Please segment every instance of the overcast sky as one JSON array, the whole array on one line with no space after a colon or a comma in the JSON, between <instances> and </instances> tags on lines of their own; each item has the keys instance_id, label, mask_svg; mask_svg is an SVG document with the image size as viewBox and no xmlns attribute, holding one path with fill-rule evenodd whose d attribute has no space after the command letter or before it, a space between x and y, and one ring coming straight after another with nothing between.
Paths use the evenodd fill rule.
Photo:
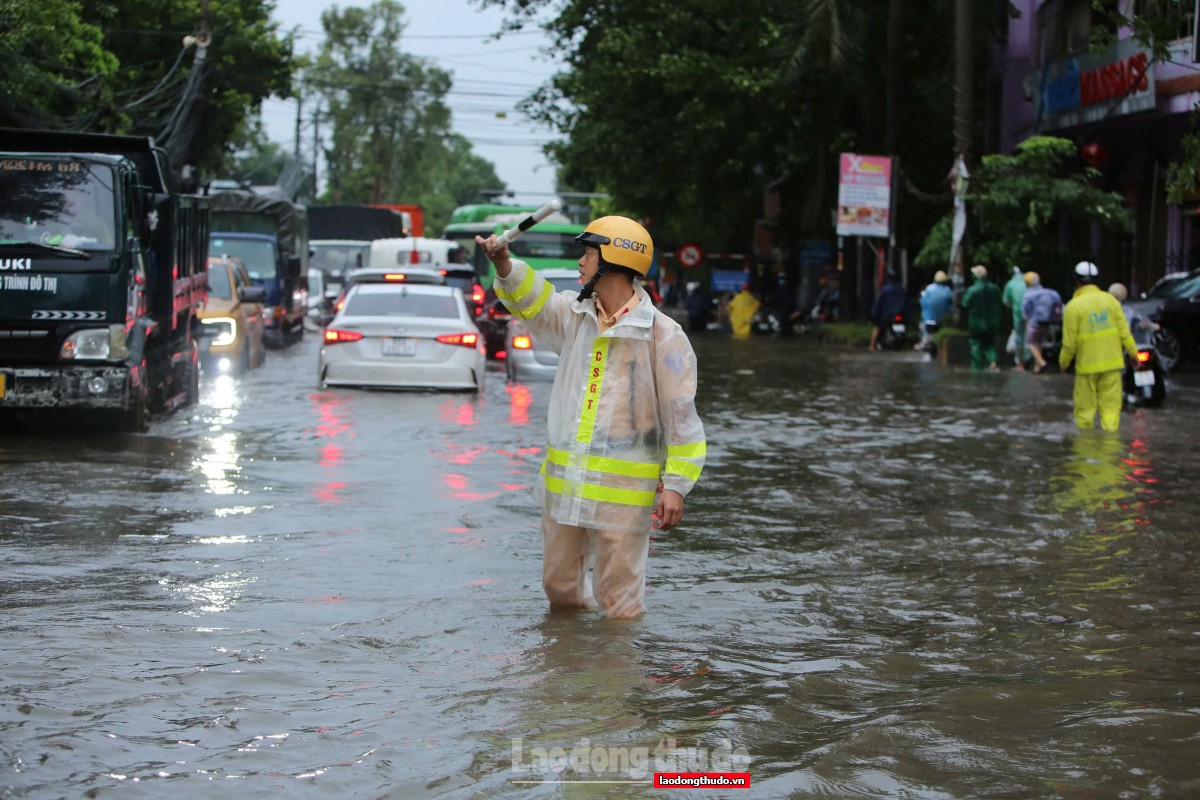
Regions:
<instances>
[{"instance_id":1,"label":"overcast sky","mask_svg":"<svg viewBox=\"0 0 1200 800\"><path fill-rule=\"evenodd\" d=\"M549 40L538 30L509 34L497 41L487 38L501 29L504 14L495 8L482 11L466 0L400 0L406 9L406 27L399 46L406 52L421 57L451 74L454 83L445 101L453 113L453 128L473 143L475 152L495 165L498 177L517 193L515 203L543 204L555 190L553 168L538 147L553 137L551 131L533 126L514 107L555 71L550 58L542 53ZM284 32L298 27L297 51L314 52L323 38L320 16L324 9L335 6L341 8L371 6L371 0L343 0L327 3L316 0L278 0L275 16ZM262 104L264 124L271 140L292 147L295 141L296 101L271 98ZM306 157L311 151L312 127L306 120L301 144ZM498 119L497 113L507 113L507 119Z\"/></svg>"}]
</instances>

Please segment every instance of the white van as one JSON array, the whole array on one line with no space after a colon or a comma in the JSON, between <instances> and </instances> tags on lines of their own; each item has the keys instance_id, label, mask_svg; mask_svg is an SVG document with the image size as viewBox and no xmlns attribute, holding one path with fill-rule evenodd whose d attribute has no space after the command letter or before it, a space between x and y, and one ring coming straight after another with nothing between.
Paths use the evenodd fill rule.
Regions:
<instances>
[{"instance_id":1,"label":"white van","mask_svg":"<svg viewBox=\"0 0 1200 800\"><path fill-rule=\"evenodd\" d=\"M459 242L447 239L438 239L423 237L406 237L404 238L378 239L371 242L367 266L371 268L391 268L408 265L422 265L431 266L466 262L466 253Z\"/></svg>"}]
</instances>

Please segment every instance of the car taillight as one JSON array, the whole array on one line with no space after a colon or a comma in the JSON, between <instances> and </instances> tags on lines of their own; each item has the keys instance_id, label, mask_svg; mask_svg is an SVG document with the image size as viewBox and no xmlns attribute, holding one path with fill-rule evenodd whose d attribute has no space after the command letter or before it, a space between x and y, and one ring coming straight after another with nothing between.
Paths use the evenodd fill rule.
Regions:
<instances>
[{"instance_id":1,"label":"car taillight","mask_svg":"<svg viewBox=\"0 0 1200 800\"><path fill-rule=\"evenodd\" d=\"M388 273L383 276L386 281L396 281L401 282L406 280L407 278L406 274L402 273Z\"/></svg>"},{"instance_id":2,"label":"car taillight","mask_svg":"<svg viewBox=\"0 0 1200 800\"><path fill-rule=\"evenodd\" d=\"M495 304L488 309L488 316L494 319L510 319L511 315L503 305Z\"/></svg>"},{"instance_id":3,"label":"car taillight","mask_svg":"<svg viewBox=\"0 0 1200 800\"><path fill-rule=\"evenodd\" d=\"M436 337L436 341L447 344L464 346L473 348L477 346L478 342L478 333L463 333L461 334L447 334Z\"/></svg>"},{"instance_id":4,"label":"car taillight","mask_svg":"<svg viewBox=\"0 0 1200 800\"><path fill-rule=\"evenodd\" d=\"M360 332L328 328L324 330L324 341L328 344L358 341L362 339L364 335Z\"/></svg>"},{"instance_id":5,"label":"car taillight","mask_svg":"<svg viewBox=\"0 0 1200 800\"><path fill-rule=\"evenodd\" d=\"M532 341L530 337L525 335L518 335L513 338L512 348L517 349L532 349Z\"/></svg>"},{"instance_id":6,"label":"car taillight","mask_svg":"<svg viewBox=\"0 0 1200 800\"><path fill-rule=\"evenodd\" d=\"M1151 357L1150 351L1139 351L1137 354L1137 361L1140 363L1145 363L1149 361Z\"/></svg>"},{"instance_id":7,"label":"car taillight","mask_svg":"<svg viewBox=\"0 0 1200 800\"><path fill-rule=\"evenodd\" d=\"M475 304L482 304L484 299L484 291L479 284L473 284L471 298Z\"/></svg>"},{"instance_id":8,"label":"car taillight","mask_svg":"<svg viewBox=\"0 0 1200 800\"><path fill-rule=\"evenodd\" d=\"M896 314L894 322L903 322L903 316L901 315L897 315Z\"/></svg>"}]
</instances>

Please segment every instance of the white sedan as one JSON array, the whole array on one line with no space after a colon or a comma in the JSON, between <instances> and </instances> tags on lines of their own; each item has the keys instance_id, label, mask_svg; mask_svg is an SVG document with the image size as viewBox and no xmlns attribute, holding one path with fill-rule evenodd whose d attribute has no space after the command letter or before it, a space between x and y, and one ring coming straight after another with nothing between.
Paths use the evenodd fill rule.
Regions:
<instances>
[{"instance_id":1,"label":"white sedan","mask_svg":"<svg viewBox=\"0 0 1200 800\"><path fill-rule=\"evenodd\" d=\"M401 282L356 283L347 293L344 304L324 332L323 345L319 353L318 386L480 390L486 367L486 352L482 336L469 313L460 290L451 286Z\"/></svg>"}]
</instances>

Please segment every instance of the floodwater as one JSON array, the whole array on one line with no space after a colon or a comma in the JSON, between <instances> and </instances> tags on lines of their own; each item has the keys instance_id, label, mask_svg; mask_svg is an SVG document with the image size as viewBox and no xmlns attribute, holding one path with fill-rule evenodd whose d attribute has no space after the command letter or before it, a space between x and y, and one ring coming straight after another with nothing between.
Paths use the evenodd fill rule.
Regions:
<instances>
[{"instance_id":1,"label":"floodwater","mask_svg":"<svg viewBox=\"0 0 1200 800\"><path fill-rule=\"evenodd\" d=\"M359 798L812 797L1006 798L1189 797L1200 792L1200 603L1196 425L1200 380L1176 377L1164 408L1124 414L1118 436L1076 434L1070 420L1070 377L947 370L906 353L870 354L791 340L734 341L711 333L697 340L710 459L679 530L654 536L646 617L613 623L592 612L548 613L541 591L537 514L528 493L540 461L548 384L509 384L494 370L481 396L315 390L316 337L279 353L245 379L205 379L202 406L156 423L145 436L13 433L0 437L0 796L20 798L305 797ZM750 790L653 790L648 772L749 771Z\"/></svg>"}]
</instances>

